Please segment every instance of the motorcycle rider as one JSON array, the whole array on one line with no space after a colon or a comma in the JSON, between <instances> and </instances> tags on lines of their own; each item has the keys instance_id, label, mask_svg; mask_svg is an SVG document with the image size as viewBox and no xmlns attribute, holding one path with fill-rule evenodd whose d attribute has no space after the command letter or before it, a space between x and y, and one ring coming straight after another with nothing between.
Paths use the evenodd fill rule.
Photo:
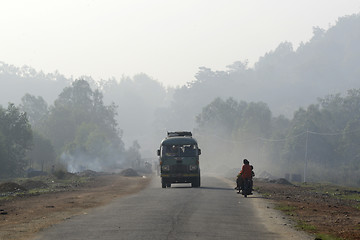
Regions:
<instances>
[{"instance_id":1,"label":"motorcycle rider","mask_svg":"<svg viewBox=\"0 0 360 240\"><path fill-rule=\"evenodd\" d=\"M252 167L247 159L244 159L243 161L243 165L241 170L237 176L237 180L236 180L238 192L239 194L241 190L244 189L244 181L245 179L249 179L252 183L252 178L253 174ZM252 186L251 187L252 189Z\"/></svg>"}]
</instances>

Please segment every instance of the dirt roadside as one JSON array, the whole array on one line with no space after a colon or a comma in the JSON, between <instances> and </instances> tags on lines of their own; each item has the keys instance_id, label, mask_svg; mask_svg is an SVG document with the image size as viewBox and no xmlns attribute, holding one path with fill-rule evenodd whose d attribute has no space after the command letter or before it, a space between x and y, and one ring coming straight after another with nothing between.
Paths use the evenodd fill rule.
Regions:
<instances>
[{"instance_id":1,"label":"dirt roadside","mask_svg":"<svg viewBox=\"0 0 360 240\"><path fill-rule=\"evenodd\" d=\"M254 185L257 195L251 197L260 217L267 220L266 226L271 231L281 233L284 239L360 239L360 192L341 188L331 189L327 186L302 186L290 184L286 181L255 181ZM120 197L135 193L145 188L150 183L150 178L136 177L127 177L117 174L96 176L93 180L69 190L32 196L17 197L12 200L0 200L0 240L19 240L32 239L36 233L45 228L80 214L87 214L87 209L107 204L114 199ZM230 186L234 188L234 181L226 180ZM300 231L305 231L311 234L310 236Z\"/></svg>"},{"instance_id":2,"label":"dirt roadside","mask_svg":"<svg viewBox=\"0 0 360 240\"><path fill-rule=\"evenodd\" d=\"M279 179L279 181L254 181L255 190L272 203L276 209L281 210L288 218L295 223L294 228L313 234L318 239L346 239L351 240L356 239L360 239L360 192L356 190L350 190L347 188L338 186L317 184L310 184L306 185L300 184L295 185L288 182L284 179Z\"/></svg>"},{"instance_id":3,"label":"dirt roadside","mask_svg":"<svg viewBox=\"0 0 360 240\"><path fill-rule=\"evenodd\" d=\"M91 182L82 185L73 190L42 194L35 196L31 196L17 197L12 200L4 200L0 201L0 239L5 240L19 240L32 239L36 233L43 229L80 214L86 214L87 209L107 204L113 199L135 193L145 188L150 181L150 178L136 177L127 177L116 174L111 175L104 175L95 177Z\"/></svg>"},{"instance_id":4,"label":"dirt roadside","mask_svg":"<svg viewBox=\"0 0 360 240\"><path fill-rule=\"evenodd\" d=\"M295 228L296 223L291 219L285 216L282 212L275 210L276 203L268 200L256 192L254 194L247 197L250 199L253 206L256 211L257 216L261 219L266 229L271 232L278 233L279 235L279 240L285 240L289 239L296 240L311 240L316 238L312 235ZM235 179L231 179L222 177L216 177L227 183L231 188L235 187ZM243 196L239 193L239 202L242 201ZM235 195L237 190L234 190Z\"/></svg>"},{"instance_id":5,"label":"dirt roadside","mask_svg":"<svg viewBox=\"0 0 360 240\"><path fill-rule=\"evenodd\" d=\"M304 239L327 240L360 240L360 193L359 189L337 186L326 184L293 184L284 179L269 180L267 179L254 179L254 186L255 190L254 195L250 196L257 212L258 216L264 220L265 225L270 231L279 233L285 239ZM223 178L221 179L227 182L230 186L235 187L235 179ZM239 195L240 198L244 196Z\"/></svg>"}]
</instances>

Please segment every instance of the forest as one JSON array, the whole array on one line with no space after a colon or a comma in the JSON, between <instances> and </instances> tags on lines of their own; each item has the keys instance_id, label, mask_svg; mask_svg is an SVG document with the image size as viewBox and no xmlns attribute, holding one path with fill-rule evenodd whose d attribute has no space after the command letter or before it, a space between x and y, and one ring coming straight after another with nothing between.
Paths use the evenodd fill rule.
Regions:
<instances>
[{"instance_id":1,"label":"forest","mask_svg":"<svg viewBox=\"0 0 360 240\"><path fill-rule=\"evenodd\" d=\"M68 171L74 172L89 169L99 171L103 171L115 168L133 167L140 162L139 146L136 142L126 151L121 137L121 131L114 116L117 114L115 105L104 105L102 93L97 90L92 90L86 80L76 80L70 86L65 88L51 106L47 105L43 98L27 94L22 97L21 104L17 107L13 104L9 104L8 109L0 108L0 140L1 168L0 173L1 177L21 176L26 168L34 168L48 171L55 165L65 166Z\"/></svg>"},{"instance_id":2,"label":"forest","mask_svg":"<svg viewBox=\"0 0 360 240\"><path fill-rule=\"evenodd\" d=\"M360 185L360 152L359 148L360 140L360 71L356 64L360 62L360 15L340 17L335 25L326 30L314 27L313 36L309 42L303 43L296 49L288 42L280 43L276 49L267 53L253 66L249 66L246 60L237 61L227 66L225 70L217 71L201 66L195 76L182 86L166 87L155 79L143 73L130 77L124 76L120 79L112 79L96 81L89 76L84 76L77 79L66 78L58 72L45 74L27 66L16 67L0 61L0 168L0 178L24 175L29 168L48 171L55 165L65 167L69 172L87 169L102 171L109 169L138 166L144 161L156 162L155 152L166 131L187 130L193 131L203 151L202 171L218 171L225 174L239 168L243 158L248 158L255 168L256 174L268 173L282 178L287 174L300 174L305 181L325 181L349 185Z\"/></svg>"},{"instance_id":3,"label":"forest","mask_svg":"<svg viewBox=\"0 0 360 240\"><path fill-rule=\"evenodd\" d=\"M235 166L240 166L242 158L248 158L258 169L258 173L266 172L284 177L286 173L290 175L301 175L303 180L311 182L330 182L347 185L356 186L360 185L360 150L359 146L360 140L360 89L352 89L343 97L339 94L327 96L310 105L306 108L301 108L296 111L292 119L281 116L274 117L266 103L260 102L239 102L231 98L224 100L218 98L205 107L197 117L197 124L196 133L201 143L209 150L204 152L203 157L207 159L206 166L214 171L225 171L229 170L220 163L226 163Z\"/></svg>"}]
</instances>

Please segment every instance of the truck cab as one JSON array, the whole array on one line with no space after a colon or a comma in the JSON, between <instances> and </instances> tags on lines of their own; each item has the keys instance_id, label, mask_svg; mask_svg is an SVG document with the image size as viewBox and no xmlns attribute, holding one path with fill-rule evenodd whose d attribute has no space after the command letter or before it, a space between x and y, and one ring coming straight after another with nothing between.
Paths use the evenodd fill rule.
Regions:
<instances>
[{"instance_id":1,"label":"truck cab","mask_svg":"<svg viewBox=\"0 0 360 240\"><path fill-rule=\"evenodd\" d=\"M171 187L171 183L191 183L191 187L200 187L200 174L199 155L201 154L201 150L198 147L198 143L192 136L192 132L168 132L166 138L161 141L160 147L157 152L158 157L159 155L160 174L161 178L162 188Z\"/></svg>"}]
</instances>

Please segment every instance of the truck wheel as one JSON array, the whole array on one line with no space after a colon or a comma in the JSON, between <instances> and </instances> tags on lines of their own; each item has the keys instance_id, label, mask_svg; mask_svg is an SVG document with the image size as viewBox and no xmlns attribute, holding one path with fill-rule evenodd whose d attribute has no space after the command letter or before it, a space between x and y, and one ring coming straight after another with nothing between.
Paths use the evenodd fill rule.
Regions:
<instances>
[{"instance_id":1,"label":"truck wheel","mask_svg":"<svg viewBox=\"0 0 360 240\"><path fill-rule=\"evenodd\" d=\"M162 183L162 188L166 188L166 183Z\"/></svg>"},{"instance_id":2,"label":"truck wheel","mask_svg":"<svg viewBox=\"0 0 360 240\"><path fill-rule=\"evenodd\" d=\"M195 178L192 182L191 185L191 186L196 188L200 187L200 177Z\"/></svg>"},{"instance_id":3,"label":"truck wheel","mask_svg":"<svg viewBox=\"0 0 360 240\"><path fill-rule=\"evenodd\" d=\"M166 184L166 187L170 188L171 187L171 183L167 183L169 184Z\"/></svg>"},{"instance_id":4,"label":"truck wheel","mask_svg":"<svg viewBox=\"0 0 360 240\"><path fill-rule=\"evenodd\" d=\"M199 186L197 182L192 182L191 185L193 188L198 188Z\"/></svg>"}]
</instances>

